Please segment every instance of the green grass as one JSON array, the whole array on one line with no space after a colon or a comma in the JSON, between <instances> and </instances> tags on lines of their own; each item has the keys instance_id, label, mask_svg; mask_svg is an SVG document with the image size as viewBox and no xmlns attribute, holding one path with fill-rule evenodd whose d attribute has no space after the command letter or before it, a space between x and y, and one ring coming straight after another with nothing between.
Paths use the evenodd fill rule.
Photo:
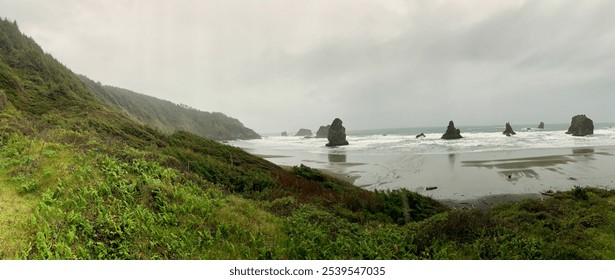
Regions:
<instances>
[{"instance_id":1,"label":"green grass","mask_svg":"<svg viewBox=\"0 0 615 280\"><path fill-rule=\"evenodd\" d=\"M27 224L32 213L37 200L32 196L27 197L19 193L17 184L2 170L0 173L0 200L0 259L14 259L23 257L23 253L27 251L32 233L32 231Z\"/></svg>"},{"instance_id":2,"label":"green grass","mask_svg":"<svg viewBox=\"0 0 615 280\"><path fill-rule=\"evenodd\" d=\"M175 170L162 167L155 163L139 160L128 163L95 152L74 156L69 165L73 167L71 175L42 192L40 201L36 208L32 225L36 230L36 238L27 258L42 259L186 259L219 258L257 258L266 250L266 243L262 237L274 235L273 216L264 212L253 202L230 195L225 195L210 183L198 184L185 178Z\"/></svg>"}]
</instances>

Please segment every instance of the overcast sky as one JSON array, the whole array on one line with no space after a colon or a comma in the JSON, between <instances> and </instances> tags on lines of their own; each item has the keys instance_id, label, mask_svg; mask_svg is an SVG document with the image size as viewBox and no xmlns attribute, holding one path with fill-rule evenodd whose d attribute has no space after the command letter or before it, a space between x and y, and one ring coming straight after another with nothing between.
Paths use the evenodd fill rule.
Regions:
<instances>
[{"instance_id":1,"label":"overcast sky","mask_svg":"<svg viewBox=\"0 0 615 280\"><path fill-rule=\"evenodd\" d=\"M94 80L208 111L219 111L238 119L258 132L293 132L302 127L314 130L339 116L347 129L440 126L445 127L450 119L458 125L511 124L568 123L573 115L585 113L596 122L615 122L615 1L523 1L345 0L239 0L199 1L134 0L118 1L96 0L0 0L0 16L15 20L25 34L34 38L45 50L73 70Z\"/></svg>"}]
</instances>

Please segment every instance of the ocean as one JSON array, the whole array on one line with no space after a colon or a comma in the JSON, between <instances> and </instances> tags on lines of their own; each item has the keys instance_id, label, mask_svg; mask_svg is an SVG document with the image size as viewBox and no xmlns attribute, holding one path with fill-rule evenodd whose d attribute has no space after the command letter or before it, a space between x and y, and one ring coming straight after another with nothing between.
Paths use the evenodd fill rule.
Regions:
<instances>
[{"instance_id":1,"label":"ocean","mask_svg":"<svg viewBox=\"0 0 615 280\"><path fill-rule=\"evenodd\" d=\"M400 128L347 131L347 139L351 145L333 148L325 147L328 139L309 138L290 136L284 136L270 135L258 140L240 141L232 141L231 144L243 148L249 149L264 150L275 153L276 150L285 151L302 151L319 154L357 154L361 155L412 154L443 154L511 150L551 148L578 147L600 146L615 145L615 130L612 123L596 123L593 135L585 137L575 137L565 134L569 124L550 124L541 129L526 125L512 126L517 135L509 137L502 134L505 128L503 125L480 126L458 126L464 139L454 140L444 140L440 139L447 127ZM414 137L422 132L427 136L423 138Z\"/></svg>"},{"instance_id":2,"label":"ocean","mask_svg":"<svg viewBox=\"0 0 615 280\"><path fill-rule=\"evenodd\" d=\"M230 141L229 144L243 149L281 166L292 166L303 165L344 175L358 186L372 190L381 190L405 188L437 199L460 200L496 195L521 194L535 194L549 190L564 190L577 186L596 186L615 188L615 174L612 170L615 165L615 129L612 123L595 123L594 135L577 137L566 134L569 124L546 124L544 129L539 129L534 125L513 125L516 135L508 137L503 135L504 125L481 126L458 126L464 138L456 140L440 140L447 127L400 128L396 129L347 130L348 146L326 147L327 139L272 135L255 140ZM415 138L419 133L425 133L425 138Z\"/></svg>"}]
</instances>

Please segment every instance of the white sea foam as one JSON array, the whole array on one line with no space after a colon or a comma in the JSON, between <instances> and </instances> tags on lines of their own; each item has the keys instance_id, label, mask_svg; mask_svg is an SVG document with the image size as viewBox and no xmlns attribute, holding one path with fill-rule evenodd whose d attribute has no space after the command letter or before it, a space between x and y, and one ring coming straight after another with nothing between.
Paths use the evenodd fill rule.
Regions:
<instances>
[{"instance_id":1,"label":"white sea foam","mask_svg":"<svg viewBox=\"0 0 615 280\"><path fill-rule=\"evenodd\" d=\"M267 137L262 139L245 141L232 141L231 144L248 150L285 151L300 151L318 154L342 154L373 155L404 154L442 154L476 152L506 150L554 148L592 147L615 145L615 129L609 127L594 130L594 135L583 137L575 137L568 135L562 130L551 131L535 130L529 131L525 130L517 131L516 135L508 137L499 132L486 132L476 131L462 132L463 139L453 140L440 140L441 133L426 133L426 138L417 138L413 135L390 134L354 135L346 136L351 145L333 148L325 147L327 139L274 136Z\"/></svg>"}]
</instances>

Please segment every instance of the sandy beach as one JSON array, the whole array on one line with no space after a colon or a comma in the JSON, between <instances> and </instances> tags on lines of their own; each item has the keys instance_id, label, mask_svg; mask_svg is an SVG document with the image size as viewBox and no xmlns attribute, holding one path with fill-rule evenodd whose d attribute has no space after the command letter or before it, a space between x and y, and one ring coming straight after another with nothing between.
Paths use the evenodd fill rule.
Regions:
<instances>
[{"instance_id":1,"label":"sandy beach","mask_svg":"<svg viewBox=\"0 0 615 280\"><path fill-rule=\"evenodd\" d=\"M345 154L343 149L330 149L330 154L314 153L298 151L254 151L276 164L290 166L302 164L315 168L335 173L361 187L372 190L381 190L405 188L448 203L454 206L480 207L506 201L529 197L540 197L541 192L567 190L577 186L585 186L615 188L615 174L612 170L615 165L615 146L596 147L537 149L511 150L467 153L388 155ZM277 154L262 155L268 152Z\"/></svg>"}]
</instances>

